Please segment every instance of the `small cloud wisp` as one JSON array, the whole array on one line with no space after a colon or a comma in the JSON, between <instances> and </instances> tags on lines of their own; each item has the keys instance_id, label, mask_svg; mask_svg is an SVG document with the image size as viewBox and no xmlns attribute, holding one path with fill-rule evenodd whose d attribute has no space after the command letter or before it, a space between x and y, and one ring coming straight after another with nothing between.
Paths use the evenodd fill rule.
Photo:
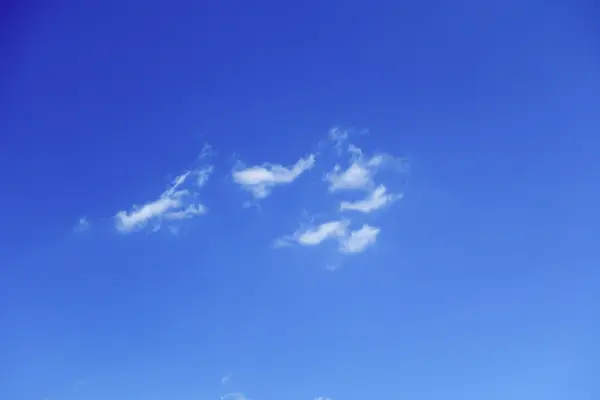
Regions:
<instances>
[{"instance_id":1,"label":"small cloud wisp","mask_svg":"<svg viewBox=\"0 0 600 400\"><path fill-rule=\"evenodd\" d=\"M402 195L388 193L387 189L384 185L380 185L372 191L366 199L352 202L348 201L342 201L339 206L340 211L355 211L365 213L369 213L392 203L402 197Z\"/></svg>"},{"instance_id":2,"label":"small cloud wisp","mask_svg":"<svg viewBox=\"0 0 600 400\"><path fill-rule=\"evenodd\" d=\"M90 224L87 218L88 217L82 216L78 221L74 229L76 233L77 232L82 232L86 231L90 228Z\"/></svg>"},{"instance_id":3,"label":"small cloud wisp","mask_svg":"<svg viewBox=\"0 0 600 400\"><path fill-rule=\"evenodd\" d=\"M227 374L221 378L221 384L222 386L226 386L230 384L232 380L232 378L231 374Z\"/></svg>"}]
</instances>

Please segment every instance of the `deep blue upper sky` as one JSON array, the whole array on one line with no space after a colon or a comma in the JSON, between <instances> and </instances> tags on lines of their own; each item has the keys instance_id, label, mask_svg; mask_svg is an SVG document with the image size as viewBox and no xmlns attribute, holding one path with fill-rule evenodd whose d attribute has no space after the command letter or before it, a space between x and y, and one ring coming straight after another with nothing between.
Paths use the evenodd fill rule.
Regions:
<instances>
[{"instance_id":1,"label":"deep blue upper sky","mask_svg":"<svg viewBox=\"0 0 600 400\"><path fill-rule=\"evenodd\" d=\"M600 397L600 233L598 148L600 140L600 12L590 4L564 1L303 1L136 2L129 0L64 2L25 1L6 5L0 18L0 174L3 190L0 196L0 398L15 400L198 400L202 399L303 400L455 399L592 400ZM368 165L369 156L385 154L403 159L403 169L382 167L375 177L399 198L373 212L339 211L338 201L361 199L360 191L334 190L324 177L336 165ZM132 214L154 200L179 201L179 194L207 211L183 221L165 211L157 222L128 230L115 217L120 210ZM274 163L290 169L270 178L265 195L238 172L257 165L253 173L268 172ZM300 232L330 221L341 222L322 245L309 246ZM352 234L364 225L380 231L364 250L348 251ZM336 125L350 136L337 150L327 134ZM316 154L314 164L290 178L294 164ZM353 160L345 145L359 146L365 156ZM210 177L201 188L193 179L210 170ZM184 186L171 186L186 170L190 172ZM199 157L205 143L212 145L213 155ZM272 246L282 236L290 246Z\"/></svg>"}]
</instances>

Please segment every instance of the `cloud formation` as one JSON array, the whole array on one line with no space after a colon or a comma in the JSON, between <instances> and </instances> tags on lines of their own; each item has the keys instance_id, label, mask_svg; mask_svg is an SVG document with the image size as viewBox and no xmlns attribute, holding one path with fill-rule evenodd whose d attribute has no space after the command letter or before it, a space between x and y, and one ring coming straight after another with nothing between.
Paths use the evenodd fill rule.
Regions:
<instances>
[{"instance_id":1,"label":"cloud formation","mask_svg":"<svg viewBox=\"0 0 600 400\"><path fill-rule=\"evenodd\" d=\"M368 197L362 200L352 202L348 201L342 201L339 206L340 211L355 211L364 213L368 213L376 210L390 204L396 200L400 199L403 195L396 195L387 192L387 188L383 185L379 185L370 193Z\"/></svg>"},{"instance_id":2,"label":"cloud formation","mask_svg":"<svg viewBox=\"0 0 600 400\"><path fill-rule=\"evenodd\" d=\"M311 227L306 229L297 231L291 235L288 235L276 240L275 245L276 247L280 247L293 244L294 243L305 246L315 246L328 239L339 238L345 236L347 233L349 221L345 220L338 220L326 222L315 227Z\"/></svg>"},{"instance_id":3,"label":"cloud formation","mask_svg":"<svg viewBox=\"0 0 600 400\"><path fill-rule=\"evenodd\" d=\"M350 145L348 150L352 153L350 165L344 170L338 163L334 166L333 170L325 175L324 180L329 183L329 191L332 192L343 190L368 190L372 188L373 184L373 178L378 169L381 164L382 157L376 156L366 160L361 151L357 147Z\"/></svg>"},{"instance_id":4,"label":"cloud formation","mask_svg":"<svg viewBox=\"0 0 600 400\"><path fill-rule=\"evenodd\" d=\"M381 229L368 223L368 214L386 207L403 197L401 193L391 193L389 187L396 188L394 181L385 181L388 170L405 171L405 162L386 153L378 152L366 155L358 146L347 142L356 135L340 128L333 128L328 133L327 138L319 143L320 159L326 160L329 153L333 165L325 168L322 178L327 184L327 192L337 198L338 206L326 222L299 229L292 234L278 238L273 243L275 247L295 245L300 246L317 246L326 241L337 243L338 252L344 254L358 254L375 244ZM207 210L206 206L197 200L198 190L206 185L214 170L212 165L204 165L203 167L189 170L175 178L165 191L152 201L117 212L114 218L116 229L121 232L128 233L148 228L159 230L163 224L174 233L178 231L178 222L205 214ZM317 154L310 153L290 165L266 163L247 167L238 165L231 172L233 181L253 196L244 205L260 207L258 200L268 197L276 186L289 185L315 166ZM212 147L206 143L197 158L201 160L215 154ZM363 198L347 198L347 193L352 191L363 193ZM358 213L363 214L359 227L351 230ZM87 225L87 220L82 219L81 226ZM223 377L223 385L231 378ZM336 150L333 155L327 148ZM340 160L344 156L348 157L347 161ZM240 394L230 392L231 396Z\"/></svg>"},{"instance_id":5,"label":"cloud formation","mask_svg":"<svg viewBox=\"0 0 600 400\"><path fill-rule=\"evenodd\" d=\"M128 233L141 230L151 224L154 230L158 230L165 221L173 222L192 218L206 213L207 208L196 201L197 190L205 185L213 170L213 166L204 166L195 170L190 170L176 177L168 188L156 199L139 206L133 206L129 211L121 210L114 216L116 229L123 233Z\"/></svg>"},{"instance_id":6,"label":"cloud formation","mask_svg":"<svg viewBox=\"0 0 600 400\"><path fill-rule=\"evenodd\" d=\"M375 243L380 230L379 228L365 224L359 229L351 232L342 238L340 246L340 251L343 253L358 253L362 252Z\"/></svg>"},{"instance_id":7,"label":"cloud formation","mask_svg":"<svg viewBox=\"0 0 600 400\"><path fill-rule=\"evenodd\" d=\"M348 190L363 190L365 191L372 190L374 186L374 177L381 168L389 166L393 167L401 164L401 160L395 158L387 154L383 153L376 154L371 157L365 157L361 149L354 145L350 144L347 150L351 155L349 165L344 169L337 163L330 172L324 175L324 179L329 185L329 191L334 192Z\"/></svg>"},{"instance_id":8,"label":"cloud formation","mask_svg":"<svg viewBox=\"0 0 600 400\"><path fill-rule=\"evenodd\" d=\"M350 220L333 220L316 226L298 230L291 235L288 235L278 239L274 243L275 247L289 246L295 244L302 246L316 246L327 240L335 239L338 243L338 248L341 253L349 254L362 252L375 242L380 229L366 224L357 230L349 230Z\"/></svg>"},{"instance_id":9,"label":"cloud formation","mask_svg":"<svg viewBox=\"0 0 600 400\"><path fill-rule=\"evenodd\" d=\"M247 168L235 169L232 174L234 182L240 185L246 190L252 193L254 199L261 199L267 197L271 192L274 187L278 185L289 184L299 177L302 174L313 167L315 163L315 154L310 154L304 158L299 159L294 165L287 167L277 164L271 164L267 163L259 166L252 166Z\"/></svg>"},{"instance_id":10,"label":"cloud formation","mask_svg":"<svg viewBox=\"0 0 600 400\"><path fill-rule=\"evenodd\" d=\"M366 193L363 199L338 199L337 216L332 215L330 220L322 224L299 230L290 235L283 236L274 241L274 247L281 247L293 245L306 246L316 246L328 240L335 240L338 244L338 252L349 255L363 252L376 243L381 228L361 221L360 228L351 230L353 222L349 217L357 213L368 214L386 207L402 198L403 194L390 192L387 185L377 181L386 180L382 170L403 173L407 170L405 160L380 152L369 155L365 155L359 147L353 144L347 144L350 137L349 132L338 128L334 128L329 131L325 146L330 146L336 151L333 158L339 158L345 153L349 158L346 163L337 163L327 172L323 175L323 179L327 184L327 191L332 195L341 196L353 191ZM388 182L395 188L398 181L394 179ZM338 268L339 264L335 263L327 269L332 270ZM341 218L339 213L343 213L345 217Z\"/></svg>"}]
</instances>

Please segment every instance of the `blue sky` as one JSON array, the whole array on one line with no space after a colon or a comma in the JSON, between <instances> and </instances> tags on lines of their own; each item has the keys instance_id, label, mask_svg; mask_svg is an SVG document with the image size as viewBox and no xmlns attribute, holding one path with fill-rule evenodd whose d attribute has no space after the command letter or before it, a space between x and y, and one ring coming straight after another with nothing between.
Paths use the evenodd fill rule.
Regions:
<instances>
[{"instance_id":1,"label":"blue sky","mask_svg":"<svg viewBox=\"0 0 600 400\"><path fill-rule=\"evenodd\" d=\"M546 399L597 399L600 394L600 333L599 170L600 38L598 9L578 2L540 1L479 2L323 1L139 2L125 1L8 2L1 17L0 168L4 190L0 200L0 398L16 400L183 400Z\"/></svg>"}]
</instances>

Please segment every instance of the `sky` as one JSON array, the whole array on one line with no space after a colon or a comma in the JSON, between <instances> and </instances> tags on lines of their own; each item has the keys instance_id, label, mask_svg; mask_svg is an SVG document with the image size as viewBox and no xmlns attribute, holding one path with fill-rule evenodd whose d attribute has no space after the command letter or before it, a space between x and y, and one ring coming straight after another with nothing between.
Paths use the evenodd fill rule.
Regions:
<instances>
[{"instance_id":1,"label":"sky","mask_svg":"<svg viewBox=\"0 0 600 400\"><path fill-rule=\"evenodd\" d=\"M0 14L0 174L3 190L0 199L0 398L15 400L380 400L498 399L591 400L600 398L600 234L598 150L600 146L600 10L589 1L408 1L308 0L301 2L260 1L27 1L4 2Z\"/></svg>"}]
</instances>

